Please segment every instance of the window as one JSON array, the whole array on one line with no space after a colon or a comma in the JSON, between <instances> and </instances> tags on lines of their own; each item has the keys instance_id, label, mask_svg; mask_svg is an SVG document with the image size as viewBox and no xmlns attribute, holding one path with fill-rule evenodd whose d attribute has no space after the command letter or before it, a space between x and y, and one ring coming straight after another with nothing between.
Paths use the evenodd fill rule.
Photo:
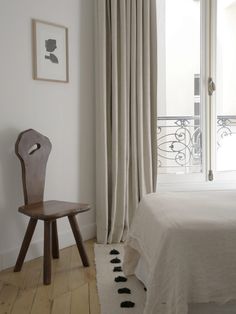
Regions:
<instances>
[{"instance_id":1,"label":"window","mask_svg":"<svg viewBox=\"0 0 236 314\"><path fill-rule=\"evenodd\" d=\"M180 182L207 184L213 186L227 180L236 180L236 92L234 75L236 68L236 0L157 0L158 42L158 117L157 126L158 148L158 184Z\"/></svg>"},{"instance_id":2,"label":"window","mask_svg":"<svg viewBox=\"0 0 236 314\"><path fill-rule=\"evenodd\" d=\"M217 140L215 149L216 167L216 171L220 172L236 170L236 97L235 78L236 62L235 58L236 54L236 1L222 0L217 2L217 6L215 15L216 17L216 41L215 45L216 55L216 81L217 87L215 104L216 108L216 114L217 118L216 125L216 136Z\"/></svg>"}]
</instances>

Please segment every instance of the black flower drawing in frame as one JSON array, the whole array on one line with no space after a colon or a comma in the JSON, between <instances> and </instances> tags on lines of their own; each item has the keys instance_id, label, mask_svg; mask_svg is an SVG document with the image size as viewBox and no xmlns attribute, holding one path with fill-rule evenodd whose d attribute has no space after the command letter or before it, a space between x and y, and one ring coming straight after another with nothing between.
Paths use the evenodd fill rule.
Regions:
<instances>
[{"instance_id":1,"label":"black flower drawing in frame","mask_svg":"<svg viewBox=\"0 0 236 314\"><path fill-rule=\"evenodd\" d=\"M51 52L54 52L57 47L56 40L54 39L48 39L46 40L45 41L45 47L47 52L49 52L49 55L45 55L45 59L47 59L51 61L53 63L58 64L59 62L59 61L56 55L53 53Z\"/></svg>"}]
</instances>

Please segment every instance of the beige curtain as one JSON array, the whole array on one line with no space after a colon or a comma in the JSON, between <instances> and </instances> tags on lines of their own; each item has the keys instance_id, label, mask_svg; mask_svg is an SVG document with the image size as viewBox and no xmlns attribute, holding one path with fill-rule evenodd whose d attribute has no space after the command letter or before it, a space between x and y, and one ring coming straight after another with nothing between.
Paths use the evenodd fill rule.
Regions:
<instances>
[{"instance_id":1,"label":"beige curtain","mask_svg":"<svg viewBox=\"0 0 236 314\"><path fill-rule=\"evenodd\" d=\"M96 40L95 44L96 64L96 201L97 239L99 243L112 243L119 242L125 239L132 218L139 201L146 194L155 191L156 175L156 155L157 151L156 142L156 92L157 84L156 75L157 71L156 32L156 13L155 0L96 0L95 12L96 16Z\"/></svg>"}]
</instances>

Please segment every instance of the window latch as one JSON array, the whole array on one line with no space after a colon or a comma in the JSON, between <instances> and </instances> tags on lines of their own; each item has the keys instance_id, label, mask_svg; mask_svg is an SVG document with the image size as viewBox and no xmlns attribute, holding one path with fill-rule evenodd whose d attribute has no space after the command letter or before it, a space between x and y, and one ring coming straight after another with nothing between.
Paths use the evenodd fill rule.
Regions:
<instances>
[{"instance_id":1,"label":"window latch","mask_svg":"<svg viewBox=\"0 0 236 314\"><path fill-rule=\"evenodd\" d=\"M217 89L216 88L215 84L212 78L210 77L209 76L208 83L208 95L211 96L212 96L213 92Z\"/></svg>"}]
</instances>

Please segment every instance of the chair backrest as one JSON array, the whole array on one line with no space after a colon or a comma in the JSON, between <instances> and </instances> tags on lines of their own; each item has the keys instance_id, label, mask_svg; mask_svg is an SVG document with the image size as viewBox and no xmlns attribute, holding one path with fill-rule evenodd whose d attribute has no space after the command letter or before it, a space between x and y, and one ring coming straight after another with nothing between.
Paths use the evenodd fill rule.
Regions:
<instances>
[{"instance_id":1,"label":"chair backrest","mask_svg":"<svg viewBox=\"0 0 236 314\"><path fill-rule=\"evenodd\" d=\"M43 201L45 180L46 171L46 167L48 159L52 146L50 140L46 137L36 131L32 129L30 129L20 133L16 142L15 147L15 151L21 162L22 170L22 176L23 186L25 205L39 202Z\"/></svg>"}]
</instances>

